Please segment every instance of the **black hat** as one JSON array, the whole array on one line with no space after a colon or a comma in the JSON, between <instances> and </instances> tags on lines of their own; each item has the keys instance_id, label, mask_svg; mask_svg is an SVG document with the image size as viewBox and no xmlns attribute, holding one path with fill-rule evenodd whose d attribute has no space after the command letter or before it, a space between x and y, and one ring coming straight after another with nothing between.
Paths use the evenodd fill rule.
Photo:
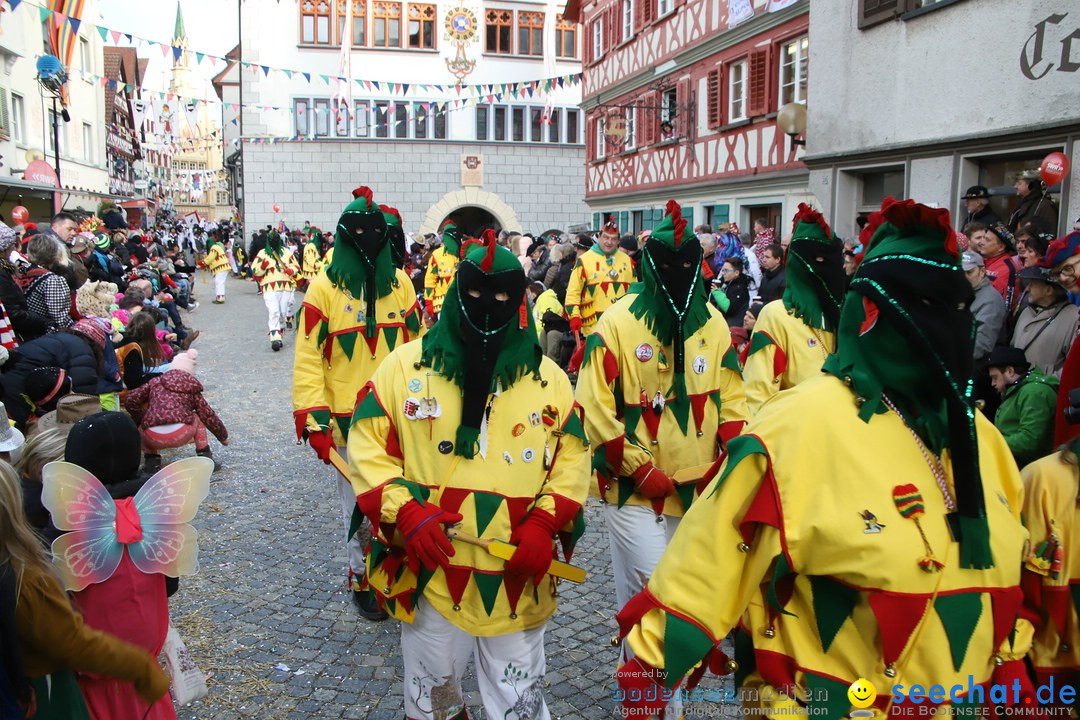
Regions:
<instances>
[{"instance_id":1,"label":"black hat","mask_svg":"<svg viewBox=\"0 0 1080 720\"><path fill-rule=\"evenodd\" d=\"M1016 252L1016 244L1015 237L1006 225L1000 221L987 227L987 230L992 233L1001 240L1011 254Z\"/></svg>"},{"instance_id":2,"label":"black hat","mask_svg":"<svg viewBox=\"0 0 1080 720\"><path fill-rule=\"evenodd\" d=\"M575 238L573 245L577 248L585 250L590 250L593 246L594 242L586 236L580 236L580 235Z\"/></svg>"},{"instance_id":3,"label":"black hat","mask_svg":"<svg viewBox=\"0 0 1080 720\"><path fill-rule=\"evenodd\" d=\"M966 200L975 199L989 199L990 195L987 187L979 185L968 187L968 189L962 199Z\"/></svg>"},{"instance_id":4,"label":"black hat","mask_svg":"<svg viewBox=\"0 0 1080 720\"><path fill-rule=\"evenodd\" d=\"M1030 365L1022 349L1010 346L1000 345L993 349L987 363L987 368L997 368L1012 367L1019 372L1024 372L1029 369Z\"/></svg>"},{"instance_id":5,"label":"black hat","mask_svg":"<svg viewBox=\"0 0 1080 720\"><path fill-rule=\"evenodd\" d=\"M526 255L531 255L535 251L542 248L546 247L546 243L538 239L528 246L527 250Z\"/></svg>"},{"instance_id":6,"label":"black hat","mask_svg":"<svg viewBox=\"0 0 1080 720\"><path fill-rule=\"evenodd\" d=\"M141 458L141 435L133 420L125 413L104 411L89 416L75 423L70 430L66 443L64 459L89 471L106 486L130 480L137 474Z\"/></svg>"},{"instance_id":7,"label":"black hat","mask_svg":"<svg viewBox=\"0 0 1080 720\"><path fill-rule=\"evenodd\" d=\"M1022 268L1018 271L1017 276L1021 281L1028 281L1037 280L1049 284L1061 287L1057 280L1057 275L1052 272L1051 268L1036 265Z\"/></svg>"}]
</instances>

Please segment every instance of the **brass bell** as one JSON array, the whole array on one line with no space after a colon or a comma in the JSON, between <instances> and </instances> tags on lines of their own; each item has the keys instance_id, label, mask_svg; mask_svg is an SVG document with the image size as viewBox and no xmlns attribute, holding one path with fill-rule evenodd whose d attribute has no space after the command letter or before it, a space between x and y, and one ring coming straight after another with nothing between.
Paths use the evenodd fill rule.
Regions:
<instances>
[{"instance_id":1,"label":"brass bell","mask_svg":"<svg viewBox=\"0 0 1080 720\"><path fill-rule=\"evenodd\" d=\"M390 586L386 586L383 590L383 594L385 595L389 595L391 591L391 587Z\"/></svg>"},{"instance_id":2,"label":"brass bell","mask_svg":"<svg viewBox=\"0 0 1080 720\"><path fill-rule=\"evenodd\" d=\"M663 522L663 517L662 515L658 515L656 518L656 523L658 523L658 524Z\"/></svg>"},{"instance_id":3,"label":"brass bell","mask_svg":"<svg viewBox=\"0 0 1080 720\"><path fill-rule=\"evenodd\" d=\"M775 632L774 627L770 626L765 629L763 633L764 637L771 639L775 637Z\"/></svg>"},{"instance_id":4,"label":"brass bell","mask_svg":"<svg viewBox=\"0 0 1080 720\"><path fill-rule=\"evenodd\" d=\"M1071 646L1067 643L1061 643L1060 648L1060 652L1065 653L1067 653L1071 651Z\"/></svg>"},{"instance_id":5,"label":"brass bell","mask_svg":"<svg viewBox=\"0 0 1080 720\"><path fill-rule=\"evenodd\" d=\"M739 667L738 663L734 659L729 659L725 664L725 669L727 673L733 673L738 671Z\"/></svg>"},{"instance_id":6,"label":"brass bell","mask_svg":"<svg viewBox=\"0 0 1080 720\"><path fill-rule=\"evenodd\" d=\"M883 673L886 677L890 678L896 678L897 672L893 663L888 663L885 668Z\"/></svg>"},{"instance_id":7,"label":"brass bell","mask_svg":"<svg viewBox=\"0 0 1080 720\"><path fill-rule=\"evenodd\" d=\"M867 398L858 395L855 399L856 406L861 408L867 401Z\"/></svg>"},{"instance_id":8,"label":"brass bell","mask_svg":"<svg viewBox=\"0 0 1080 720\"><path fill-rule=\"evenodd\" d=\"M658 445L658 441L656 439L652 439L651 442L652 445Z\"/></svg>"},{"instance_id":9,"label":"brass bell","mask_svg":"<svg viewBox=\"0 0 1080 720\"><path fill-rule=\"evenodd\" d=\"M745 553L751 549L750 545L744 542L740 542L737 546L738 551Z\"/></svg>"},{"instance_id":10,"label":"brass bell","mask_svg":"<svg viewBox=\"0 0 1080 720\"><path fill-rule=\"evenodd\" d=\"M374 354L372 354L371 357L372 360L375 360L377 356Z\"/></svg>"},{"instance_id":11,"label":"brass bell","mask_svg":"<svg viewBox=\"0 0 1080 720\"><path fill-rule=\"evenodd\" d=\"M993 661L995 665L999 667L1004 664L1004 660L1000 654L995 653L993 657Z\"/></svg>"},{"instance_id":12,"label":"brass bell","mask_svg":"<svg viewBox=\"0 0 1080 720\"><path fill-rule=\"evenodd\" d=\"M704 434L703 431L699 431L701 430L697 431L697 437L701 438Z\"/></svg>"},{"instance_id":13,"label":"brass bell","mask_svg":"<svg viewBox=\"0 0 1080 720\"><path fill-rule=\"evenodd\" d=\"M456 611L456 612L461 610L461 609L460 605L455 603L453 606L453 610Z\"/></svg>"},{"instance_id":14,"label":"brass bell","mask_svg":"<svg viewBox=\"0 0 1080 720\"><path fill-rule=\"evenodd\" d=\"M849 388L853 386L853 381L851 377L846 375L843 379L843 383Z\"/></svg>"},{"instance_id":15,"label":"brass bell","mask_svg":"<svg viewBox=\"0 0 1080 720\"><path fill-rule=\"evenodd\" d=\"M533 376L533 380L534 380L538 381L542 379L540 374L539 373L535 373Z\"/></svg>"},{"instance_id":16,"label":"brass bell","mask_svg":"<svg viewBox=\"0 0 1080 720\"><path fill-rule=\"evenodd\" d=\"M610 645L613 647L618 647L622 643L621 642L618 636L612 636L610 640Z\"/></svg>"},{"instance_id":17,"label":"brass bell","mask_svg":"<svg viewBox=\"0 0 1080 720\"><path fill-rule=\"evenodd\" d=\"M421 361L417 361L413 363L413 365L414 369L419 370L422 366L422 365Z\"/></svg>"},{"instance_id":18,"label":"brass bell","mask_svg":"<svg viewBox=\"0 0 1080 720\"><path fill-rule=\"evenodd\" d=\"M541 380L541 386L542 388L546 388L548 386L549 382L545 379L546 380Z\"/></svg>"},{"instance_id":19,"label":"brass bell","mask_svg":"<svg viewBox=\"0 0 1080 720\"><path fill-rule=\"evenodd\" d=\"M516 612L512 612L509 617L510 617L511 620L516 620L518 616L517 616Z\"/></svg>"}]
</instances>

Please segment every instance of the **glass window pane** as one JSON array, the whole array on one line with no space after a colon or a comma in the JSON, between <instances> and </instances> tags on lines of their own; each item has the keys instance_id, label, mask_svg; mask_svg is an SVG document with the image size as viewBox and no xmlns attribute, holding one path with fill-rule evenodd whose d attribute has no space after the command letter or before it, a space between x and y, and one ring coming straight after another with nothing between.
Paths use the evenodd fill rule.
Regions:
<instances>
[{"instance_id":1,"label":"glass window pane","mask_svg":"<svg viewBox=\"0 0 1080 720\"><path fill-rule=\"evenodd\" d=\"M385 103L377 103L375 115L375 137L384 138L388 137L388 105Z\"/></svg>"},{"instance_id":2,"label":"glass window pane","mask_svg":"<svg viewBox=\"0 0 1080 720\"><path fill-rule=\"evenodd\" d=\"M525 55L528 51L529 43L529 29L522 26L519 30L519 36L518 40L519 44L519 52Z\"/></svg>"},{"instance_id":3,"label":"glass window pane","mask_svg":"<svg viewBox=\"0 0 1080 720\"><path fill-rule=\"evenodd\" d=\"M496 107L494 110L494 139L497 141L505 141L507 138L506 134L507 120L507 107Z\"/></svg>"},{"instance_id":4,"label":"glass window pane","mask_svg":"<svg viewBox=\"0 0 1080 720\"><path fill-rule=\"evenodd\" d=\"M343 104L336 109L336 125L335 123L336 135L339 137L348 137L350 133L350 115L352 111L347 105Z\"/></svg>"},{"instance_id":5,"label":"glass window pane","mask_svg":"<svg viewBox=\"0 0 1080 720\"><path fill-rule=\"evenodd\" d=\"M407 105L395 105L395 131L394 136L397 138L408 138L409 125Z\"/></svg>"},{"instance_id":6,"label":"glass window pane","mask_svg":"<svg viewBox=\"0 0 1080 720\"><path fill-rule=\"evenodd\" d=\"M486 52L497 52L498 34L498 28L491 24L486 25Z\"/></svg>"},{"instance_id":7,"label":"glass window pane","mask_svg":"<svg viewBox=\"0 0 1080 720\"><path fill-rule=\"evenodd\" d=\"M315 19L311 16L304 16L302 19L302 43L313 43L315 39L314 34L314 25Z\"/></svg>"},{"instance_id":8,"label":"glass window pane","mask_svg":"<svg viewBox=\"0 0 1080 720\"><path fill-rule=\"evenodd\" d=\"M579 134L579 114L577 110L567 110L567 122L566 143L577 143L580 141Z\"/></svg>"},{"instance_id":9,"label":"glass window pane","mask_svg":"<svg viewBox=\"0 0 1080 720\"><path fill-rule=\"evenodd\" d=\"M533 142L541 142L543 139L543 110L540 108L530 108L530 123L531 127L530 140Z\"/></svg>"},{"instance_id":10,"label":"glass window pane","mask_svg":"<svg viewBox=\"0 0 1080 720\"><path fill-rule=\"evenodd\" d=\"M422 139L427 137L427 133L429 120L427 113L423 110L421 105L417 104L413 108L415 117L414 124L414 137Z\"/></svg>"},{"instance_id":11,"label":"glass window pane","mask_svg":"<svg viewBox=\"0 0 1080 720\"><path fill-rule=\"evenodd\" d=\"M424 45L422 47L434 49L435 45L434 22L424 22L423 27L422 36Z\"/></svg>"},{"instance_id":12,"label":"glass window pane","mask_svg":"<svg viewBox=\"0 0 1080 720\"><path fill-rule=\"evenodd\" d=\"M358 137L368 137L369 133L369 106L367 102L357 103L357 106L354 117L355 123L355 132Z\"/></svg>"},{"instance_id":13,"label":"glass window pane","mask_svg":"<svg viewBox=\"0 0 1080 720\"><path fill-rule=\"evenodd\" d=\"M512 108L512 140L516 142L523 142L525 131L525 113L524 108Z\"/></svg>"},{"instance_id":14,"label":"glass window pane","mask_svg":"<svg viewBox=\"0 0 1080 720\"><path fill-rule=\"evenodd\" d=\"M548 140L552 143L560 143L560 124L561 110L557 108L554 108L550 118Z\"/></svg>"},{"instance_id":15,"label":"glass window pane","mask_svg":"<svg viewBox=\"0 0 1080 720\"><path fill-rule=\"evenodd\" d=\"M308 106L306 101L297 101L294 106L294 113L296 132L297 135L307 135L309 131L308 118Z\"/></svg>"},{"instance_id":16,"label":"glass window pane","mask_svg":"<svg viewBox=\"0 0 1080 720\"><path fill-rule=\"evenodd\" d=\"M476 106L475 128L476 132L476 140L481 141L488 140L488 116L489 108L484 106Z\"/></svg>"},{"instance_id":17,"label":"glass window pane","mask_svg":"<svg viewBox=\"0 0 1080 720\"><path fill-rule=\"evenodd\" d=\"M500 52L507 53L511 53L511 28L508 24L503 26L499 26L499 44Z\"/></svg>"},{"instance_id":18,"label":"glass window pane","mask_svg":"<svg viewBox=\"0 0 1080 720\"><path fill-rule=\"evenodd\" d=\"M436 112L433 118L434 124L434 139L446 139L447 135L447 114L444 110L443 112Z\"/></svg>"},{"instance_id":19,"label":"glass window pane","mask_svg":"<svg viewBox=\"0 0 1080 720\"><path fill-rule=\"evenodd\" d=\"M400 20L396 19L389 20L389 47L400 47L401 44L400 39Z\"/></svg>"},{"instance_id":20,"label":"glass window pane","mask_svg":"<svg viewBox=\"0 0 1080 720\"><path fill-rule=\"evenodd\" d=\"M386 47L386 20L382 19L374 19L374 45L378 47Z\"/></svg>"},{"instance_id":21,"label":"glass window pane","mask_svg":"<svg viewBox=\"0 0 1080 720\"><path fill-rule=\"evenodd\" d=\"M536 55L542 55L543 51L542 33L542 29L538 28L532 28L532 41L531 54Z\"/></svg>"},{"instance_id":22,"label":"glass window pane","mask_svg":"<svg viewBox=\"0 0 1080 720\"><path fill-rule=\"evenodd\" d=\"M330 28L329 17L321 16L317 18L317 42L321 44L328 44L330 41Z\"/></svg>"}]
</instances>

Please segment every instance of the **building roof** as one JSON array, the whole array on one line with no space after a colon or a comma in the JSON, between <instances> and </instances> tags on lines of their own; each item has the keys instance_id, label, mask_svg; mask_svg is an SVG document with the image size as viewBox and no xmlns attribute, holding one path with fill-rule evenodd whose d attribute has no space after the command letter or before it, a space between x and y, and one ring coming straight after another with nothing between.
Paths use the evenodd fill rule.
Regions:
<instances>
[{"instance_id":1,"label":"building roof","mask_svg":"<svg viewBox=\"0 0 1080 720\"><path fill-rule=\"evenodd\" d=\"M186 46L186 34L182 14L180 0L177 0L176 18L174 27L173 46L175 47Z\"/></svg>"},{"instance_id":2,"label":"building roof","mask_svg":"<svg viewBox=\"0 0 1080 720\"><path fill-rule=\"evenodd\" d=\"M240 54L240 47L237 43L226 55L226 61L225 66L218 74L214 76L211 82L219 99L223 99L222 94L222 85L227 84L233 85L238 84L239 79L227 82L226 77L235 66L239 60Z\"/></svg>"},{"instance_id":3,"label":"building roof","mask_svg":"<svg viewBox=\"0 0 1080 720\"><path fill-rule=\"evenodd\" d=\"M138 59L135 48L115 47L104 47L104 78L118 82L118 86L132 84L135 89L130 93L123 91L110 91L107 87L105 94L105 122L107 129L115 123L118 115L125 115L130 121L134 117L129 102L137 96L141 83L141 69L145 67L146 59ZM128 102L117 105L117 92L128 97ZM134 147L137 156L139 143L135 137Z\"/></svg>"}]
</instances>

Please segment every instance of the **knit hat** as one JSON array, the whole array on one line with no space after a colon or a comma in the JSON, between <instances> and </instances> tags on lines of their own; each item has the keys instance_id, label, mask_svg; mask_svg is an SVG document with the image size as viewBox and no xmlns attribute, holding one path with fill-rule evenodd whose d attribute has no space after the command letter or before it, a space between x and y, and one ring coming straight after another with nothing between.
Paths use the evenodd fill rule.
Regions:
<instances>
[{"instance_id":1,"label":"knit hat","mask_svg":"<svg viewBox=\"0 0 1080 720\"><path fill-rule=\"evenodd\" d=\"M1044 257L1041 263L1049 267L1055 267L1063 263L1080 252L1080 231L1073 231L1067 235L1051 242L1048 247Z\"/></svg>"},{"instance_id":2,"label":"knit hat","mask_svg":"<svg viewBox=\"0 0 1080 720\"><path fill-rule=\"evenodd\" d=\"M9 226L0 221L0 253L7 255L16 247L17 239L14 231Z\"/></svg>"},{"instance_id":3,"label":"knit hat","mask_svg":"<svg viewBox=\"0 0 1080 720\"><path fill-rule=\"evenodd\" d=\"M23 395L34 409L35 414L41 414L55 409L58 401L71 392L72 380L64 369L57 367L40 367L33 370L28 374L23 384Z\"/></svg>"},{"instance_id":4,"label":"knit hat","mask_svg":"<svg viewBox=\"0 0 1080 720\"><path fill-rule=\"evenodd\" d=\"M863 259L852 278L837 330L837 351L825 361L824 370L846 381L857 397L859 417L867 423L875 413L885 413L895 406L906 424L936 454L949 449L956 493L956 511L946 516L953 536L960 542L960 567L981 569L993 566L979 463L973 397L974 321L969 306L973 291L962 270L960 254L947 210L929 208L909 200L901 202L887 197L880 211L872 214L860 237L866 248Z\"/></svg>"},{"instance_id":5,"label":"knit hat","mask_svg":"<svg viewBox=\"0 0 1080 720\"><path fill-rule=\"evenodd\" d=\"M104 235L99 235L95 238L94 243L95 247L102 251L107 251L111 246L111 241L108 236Z\"/></svg>"},{"instance_id":6,"label":"knit hat","mask_svg":"<svg viewBox=\"0 0 1080 720\"><path fill-rule=\"evenodd\" d=\"M792 239L787 252L786 265L787 282L783 298L784 306L811 328L835 331L839 317L845 281L842 259L843 243L831 229L821 213L801 202L793 222Z\"/></svg>"},{"instance_id":7,"label":"knit hat","mask_svg":"<svg viewBox=\"0 0 1080 720\"><path fill-rule=\"evenodd\" d=\"M93 319L83 318L70 327L70 331L81 336L88 341L103 349L105 347L106 335L104 324Z\"/></svg>"},{"instance_id":8,"label":"knit hat","mask_svg":"<svg viewBox=\"0 0 1080 720\"><path fill-rule=\"evenodd\" d=\"M64 460L86 469L106 486L130 480L137 474L141 459L141 437L139 431L131 417L124 413L107 411L94 414L75 423L69 432L65 448Z\"/></svg>"},{"instance_id":9,"label":"knit hat","mask_svg":"<svg viewBox=\"0 0 1080 720\"><path fill-rule=\"evenodd\" d=\"M198 355L198 351L193 348L185 352L177 353L173 358L170 364L170 370L181 370L193 375L196 373L196 366Z\"/></svg>"}]
</instances>

